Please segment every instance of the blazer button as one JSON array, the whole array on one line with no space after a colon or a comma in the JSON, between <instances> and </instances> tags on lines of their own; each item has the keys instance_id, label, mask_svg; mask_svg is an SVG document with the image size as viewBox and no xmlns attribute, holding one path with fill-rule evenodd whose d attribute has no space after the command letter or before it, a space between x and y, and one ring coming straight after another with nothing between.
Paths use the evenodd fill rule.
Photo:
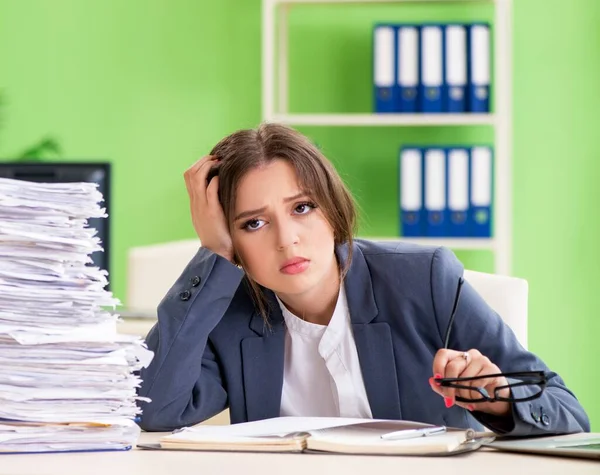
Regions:
<instances>
[{"instance_id":1,"label":"blazer button","mask_svg":"<svg viewBox=\"0 0 600 475\"><path fill-rule=\"evenodd\" d=\"M189 290L185 290L185 291L180 292L179 296L182 301L186 301L190 299L191 295L191 293Z\"/></svg>"},{"instance_id":2,"label":"blazer button","mask_svg":"<svg viewBox=\"0 0 600 475\"><path fill-rule=\"evenodd\" d=\"M193 287L197 287L200 283L201 282L201 278L199 276L195 276L190 279L191 284Z\"/></svg>"},{"instance_id":3,"label":"blazer button","mask_svg":"<svg viewBox=\"0 0 600 475\"><path fill-rule=\"evenodd\" d=\"M548 426L550 422L549 416L545 413L543 413L541 417L541 422L543 425Z\"/></svg>"}]
</instances>

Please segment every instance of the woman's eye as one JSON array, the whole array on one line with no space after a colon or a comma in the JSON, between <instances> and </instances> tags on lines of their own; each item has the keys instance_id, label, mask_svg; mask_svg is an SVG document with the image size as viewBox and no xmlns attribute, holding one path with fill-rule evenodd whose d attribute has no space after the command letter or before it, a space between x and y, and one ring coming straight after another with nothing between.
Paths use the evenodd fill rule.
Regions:
<instances>
[{"instance_id":1,"label":"woman's eye","mask_svg":"<svg viewBox=\"0 0 600 475\"><path fill-rule=\"evenodd\" d=\"M316 207L317 206L312 203L307 203L302 203L296 206L295 211L298 214L306 214Z\"/></svg>"},{"instance_id":2,"label":"woman's eye","mask_svg":"<svg viewBox=\"0 0 600 475\"><path fill-rule=\"evenodd\" d=\"M253 231L259 229L264 225L264 221L256 219L254 219L247 221L244 225L244 229L250 230Z\"/></svg>"}]
</instances>

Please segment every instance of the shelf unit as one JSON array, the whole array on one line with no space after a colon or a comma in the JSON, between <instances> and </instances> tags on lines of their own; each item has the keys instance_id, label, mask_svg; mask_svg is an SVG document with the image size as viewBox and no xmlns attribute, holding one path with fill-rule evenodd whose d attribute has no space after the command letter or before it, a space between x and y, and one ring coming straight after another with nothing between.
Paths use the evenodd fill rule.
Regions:
<instances>
[{"instance_id":1,"label":"shelf unit","mask_svg":"<svg viewBox=\"0 0 600 475\"><path fill-rule=\"evenodd\" d=\"M495 125L495 116L491 114L379 114L364 114L354 113L352 114L273 114L271 120L290 125L333 126L463 126L486 125L491 126Z\"/></svg>"},{"instance_id":2,"label":"shelf unit","mask_svg":"<svg viewBox=\"0 0 600 475\"><path fill-rule=\"evenodd\" d=\"M511 85L512 71L512 0L263 0L262 9L262 115L264 121L283 123L292 126L325 126L352 127L387 126L402 127L453 126L488 126L494 128L494 158L493 237L488 239L468 238L369 238L377 240L397 240L422 244L441 245L457 250L491 250L494 254L495 273L511 275L512 241L511 157L512 143L511 121L512 111L512 89ZM486 3L494 5L493 41L494 53L493 101L495 110L490 114L378 114L364 113L342 114L297 114L288 112L288 16L290 8L295 4L377 4L402 3Z\"/></svg>"},{"instance_id":3,"label":"shelf unit","mask_svg":"<svg viewBox=\"0 0 600 475\"><path fill-rule=\"evenodd\" d=\"M357 238L363 238L375 241L384 242L396 242L401 240L402 242L422 245L433 246L443 245L450 248L458 250L489 250L494 251L496 248L496 244L495 239L459 238L439 238L419 237L413 238L395 237L357 236Z\"/></svg>"}]
</instances>

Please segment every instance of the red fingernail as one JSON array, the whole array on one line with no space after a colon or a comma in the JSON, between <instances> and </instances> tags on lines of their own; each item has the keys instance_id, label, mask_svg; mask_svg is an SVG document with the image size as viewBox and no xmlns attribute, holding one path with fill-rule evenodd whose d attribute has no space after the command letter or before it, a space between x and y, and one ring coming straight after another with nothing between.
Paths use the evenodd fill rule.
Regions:
<instances>
[{"instance_id":1,"label":"red fingernail","mask_svg":"<svg viewBox=\"0 0 600 475\"><path fill-rule=\"evenodd\" d=\"M449 408L453 406L454 402L452 398L448 397L444 397L444 401L446 408Z\"/></svg>"},{"instance_id":2,"label":"red fingernail","mask_svg":"<svg viewBox=\"0 0 600 475\"><path fill-rule=\"evenodd\" d=\"M469 411L473 411L475 409L473 405L468 405L467 407Z\"/></svg>"},{"instance_id":3,"label":"red fingernail","mask_svg":"<svg viewBox=\"0 0 600 475\"><path fill-rule=\"evenodd\" d=\"M434 376L434 379L442 379L442 375L438 373L437 372ZM442 384L438 381L433 381L439 386Z\"/></svg>"}]
</instances>

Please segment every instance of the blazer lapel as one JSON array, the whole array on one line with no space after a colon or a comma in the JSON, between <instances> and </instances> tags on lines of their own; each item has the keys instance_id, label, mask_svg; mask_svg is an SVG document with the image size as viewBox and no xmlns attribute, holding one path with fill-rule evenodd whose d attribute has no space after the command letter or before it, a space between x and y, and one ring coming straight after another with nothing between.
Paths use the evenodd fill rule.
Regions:
<instances>
[{"instance_id":1,"label":"blazer lapel","mask_svg":"<svg viewBox=\"0 0 600 475\"><path fill-rule=\"evenodd\" d=\"M281 396L283 383L285 337L283 318L278 304L271 292L265 291L267 295L269 320L270 326L266 325L261 315L257 311L253 315L250 322L250 328L258 335L242 339L241 344L244 389L246 402L247 420L250 421L276 417L280 415Z\"/></svg>"},{"instance_id":2,"label":"blazer lapel","mask_svg":"<svg viewBox=\"0 0 600 475\"><path fill-rule=\"evenodd\" d=\"M398 382L390 328L386 322L367 324L356 324L352 325L364 383L373 417L379 419L392 419L397 420L402 419Z\"/></svg>"},{"instance_id":3,"label":"blazer lapel","mask_svg":"<svg viewBox=\"0 0 600 475\"><path fill-rule=\"evenodd\" d=\"M359 247L354 243L352 261L344 282L355 341L366 391L373 417L384 419L402 419L397 372L390 326L384 322L372 322L378 314L378 309L375 300L370 272L364 256ZM348 247L341 245L336 250L340 262L345 262L348 255Z\"/></svg>"}]
</instances>

